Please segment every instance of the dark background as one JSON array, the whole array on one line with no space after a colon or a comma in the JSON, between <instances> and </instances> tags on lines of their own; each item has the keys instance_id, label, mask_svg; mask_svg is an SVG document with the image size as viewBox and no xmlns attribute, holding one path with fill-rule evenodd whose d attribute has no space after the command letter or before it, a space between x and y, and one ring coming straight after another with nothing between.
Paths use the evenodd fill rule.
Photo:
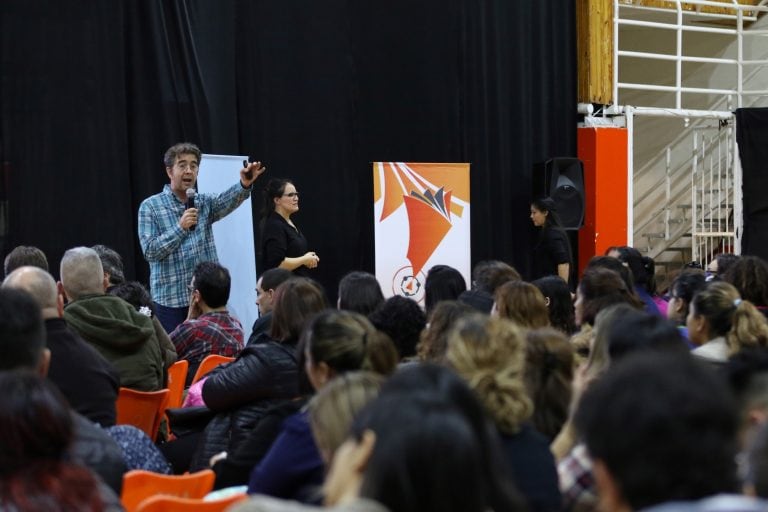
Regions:
<instances>
[{"instance_id":1,"label":"dark background","mask_svg":"<svg viewBox=\"0 0 768 512\"><path fill-rule=\"evenodd\" d=\"M758 256L768 261L768 193L768 173L766 173L766 163L768 159L768 108L743 108L736 110L736 116L737 140L743 176L742 188L743 192L743 226L742 249L741 254Z\"/></svg>"},{"instance_id":2,"label":"dark background","mask_svg":"<svg viewBox=\"0 0 768 512\"><path fill-rule=\"evenodd\" d=\"M138 204L168 182L161 155L178 140L196 142L205 153L250 155L269 167L257 188L271 176L291 177L301 193L301 210L294 218L322 259L317 275L333 296L339 277L351 269L374 270L371 161L471 162L472 262L492 258L506 260L526 274L533 235L528 216L533 164L551 157L575 155L576 105L575 13L572 0L390 0L386 2L279 0L56 1L4 0L0 4L0 163L0 254L20 244L39 246L48 256L54 276L64 250L77 245L107 244L124 256L127 276L146 282L148 271L136 238Z\"/></svg>"}]
</instances>

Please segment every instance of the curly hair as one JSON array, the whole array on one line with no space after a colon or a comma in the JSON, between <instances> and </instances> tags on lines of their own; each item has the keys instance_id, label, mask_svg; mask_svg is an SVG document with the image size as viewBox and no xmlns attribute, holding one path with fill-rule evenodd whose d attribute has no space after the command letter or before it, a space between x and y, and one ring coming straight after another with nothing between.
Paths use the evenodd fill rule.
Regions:
<instances>
[{"instance_id":1,"label":"curly hair","mask_svg":"<svg viewBox=\"0 0 768 512\"><path fill-rule=\"evenodd\" d=\"M756 256L743 256L731 264L723 275L718 264L718 274L721 275L723 280L733 285L738 291L742 299L748 300L756 306L768 306L768 264L762 259Z\"/></svg>"},{"instance_id":2,"label":"curly hair","mask_svg":"<svg viewBox=\"0 0 768 512\"><path fill-rule=\"evenodd\" d=\"M386 300L369 315L370 320L376 328L388 335L395 344L401 359L411 357L416 354L416 347L421 332L426 324L426 317L424 312L414 300L396 295Z\"/></svg>"},{"instance_id":3,"label":"curly hair","mask_svg":"<svg viewBox=\"0 0 768 512\"><path fill-rule=\"evenodd\" d=\"M448 333L459 319L476 311L475 309L465 303L457 301L443 301L436 305L430 314L428 326L422 332L420 336L420 340L417 346L417 354L422 361L439 361L443 359L447 348L447 342L446 338Z\"/></svg>"},{"instance_id":4,"label":"curly hair","mask_svg":"<svg viewBox=\"0 0 768 512\"><path fill-rule=\"evenodd\" d=\"M468 383L478 396L500 431L509 434L518 432L523 422L527 420L533 412L533 404L526 390L524 381L526 341L521 329L509 320L477 314L472 314L460 320L449 335L448 348L445 359Z\"/></svg>"}]
</instances>

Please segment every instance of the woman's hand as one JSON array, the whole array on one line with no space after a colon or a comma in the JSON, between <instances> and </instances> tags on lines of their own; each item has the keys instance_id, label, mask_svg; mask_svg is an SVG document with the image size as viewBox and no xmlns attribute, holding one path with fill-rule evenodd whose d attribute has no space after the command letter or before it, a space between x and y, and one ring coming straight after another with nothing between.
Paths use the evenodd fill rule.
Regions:
<instances>
[{"instance_id":1,"label":"woman's hand","mask_svg":"<svg viewBox=\"0 0 768 512\"><path fill-rule=\"evenodd\" d=\"M302 258L302 264L308 268L312 269L317 267L319 262L319 258L315 252L310 251L305 254Z\"/></svg>"}]
</instances>

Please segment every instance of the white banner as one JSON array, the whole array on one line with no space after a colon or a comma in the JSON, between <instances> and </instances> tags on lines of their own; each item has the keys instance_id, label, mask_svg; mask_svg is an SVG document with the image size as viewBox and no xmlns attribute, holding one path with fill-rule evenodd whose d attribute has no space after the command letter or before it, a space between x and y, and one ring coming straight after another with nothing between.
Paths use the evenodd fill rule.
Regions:
<instances>
[{"instance_id":1,"label":"white banner","mask_svg":"<svg viewBox=\"0 0 768 512\"><path fill-rule=\"evenodd\" d=\"M376 276L386 297L400 295L412 298L423 305L425 277L430 268L438 263L458 269L469 286L471 280L469 163L426 163L374 162L373 166L374 188L375 248Z\"/></svg>"}]
</instances>

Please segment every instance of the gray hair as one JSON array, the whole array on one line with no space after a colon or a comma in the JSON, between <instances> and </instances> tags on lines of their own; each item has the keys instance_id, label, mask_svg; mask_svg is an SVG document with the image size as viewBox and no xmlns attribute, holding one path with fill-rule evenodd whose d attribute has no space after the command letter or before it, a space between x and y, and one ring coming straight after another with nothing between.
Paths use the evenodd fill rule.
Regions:
<instances>
[{"instance_id":1,"label":"gray hair","mask_svg":"<svg viewBox=\"0 0 768 512\"><path fill-rule=\"evenodd\" d=\"M60 273L62 284L68 296L74 300L84 295L91 294L104 294L103 282L104 276L101 260L95 250L87 247L77 247L67 250L61 260Z\"/></svg>"}]
</instances>

